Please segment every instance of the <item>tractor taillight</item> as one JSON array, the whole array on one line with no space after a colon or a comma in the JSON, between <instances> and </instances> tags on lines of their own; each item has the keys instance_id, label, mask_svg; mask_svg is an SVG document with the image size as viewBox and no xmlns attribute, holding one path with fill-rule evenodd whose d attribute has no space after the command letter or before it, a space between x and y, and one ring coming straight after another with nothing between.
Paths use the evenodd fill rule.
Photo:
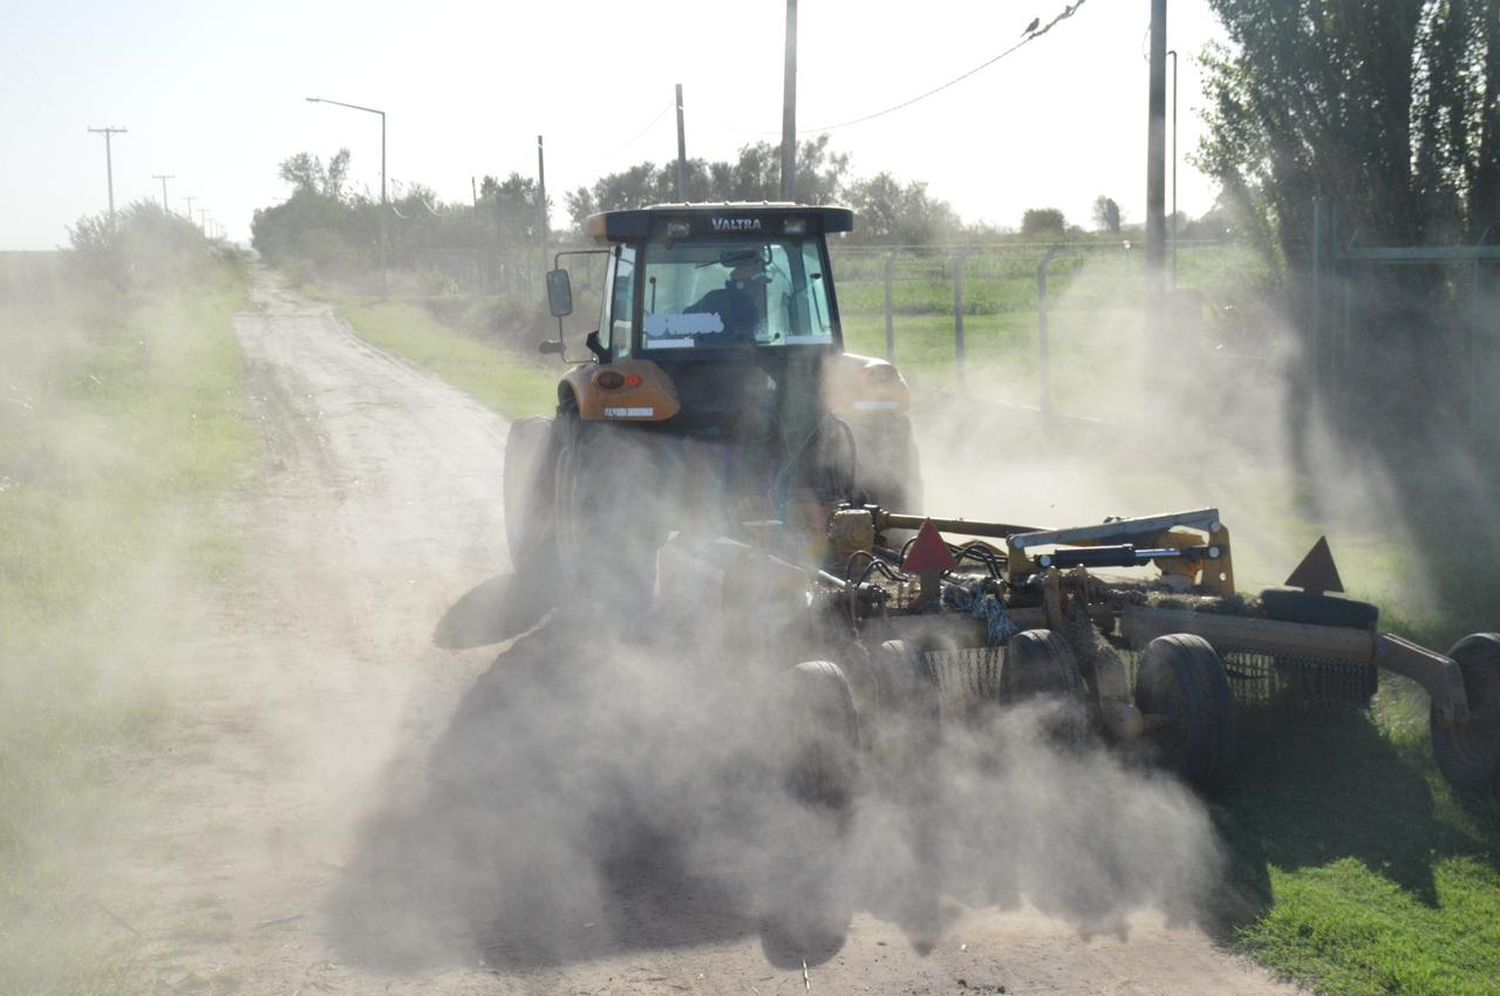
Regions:
<instances>
[{"instance_id":1,"label":"tractor taillight","mask_svg":"<svg viewBox=\"0 0 1500 996\"><path fill-rule=\"evenodd\" d=\"M632 388L640 386L643 382L641 377L636 374L631 374L625 377L625 385Z\"/></svg>"}]
</instances>

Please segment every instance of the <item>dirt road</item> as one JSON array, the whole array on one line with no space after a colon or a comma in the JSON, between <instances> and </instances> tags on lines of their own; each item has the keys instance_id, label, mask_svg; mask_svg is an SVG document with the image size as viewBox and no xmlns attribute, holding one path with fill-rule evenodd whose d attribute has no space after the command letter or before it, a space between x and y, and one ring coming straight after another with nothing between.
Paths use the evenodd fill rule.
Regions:
<instances>
[{"instance_id":1,"label":"dirt road","mask_svg":"<svg viewBox=\"0 0 1500 996\"><path fill-rule=\"evenodd\" d=\"M934 993L967 992L1255 993L1281 991L1267 975L1151 910L1121 912L1106 933L1087 933L1076 918L1042 916L1022 902L1004 913L946 903L939 936L921 941L862 903L823 948L799 952L771 943L733 893L679 861L675 842L648 835L585 876L576 875L577 841L598 829L557 824L579 782L586 735L540 722L588 655L587 620L573 612L542 621L551 594L510 578L498 500L505 424L462 394L360 341L324 307L300 301L261 278L236 328L247 358L252 406L269 442L264 482L234 499L228 512L247 538L248 561L226 591L181 605L181 637L193 649L172 679L181 700L170 742L140 773L143 821L120 830L128 859L107 897L109 915L138 954L144 982L162 992L817 992Z\"/></svg>"}]
</instances>

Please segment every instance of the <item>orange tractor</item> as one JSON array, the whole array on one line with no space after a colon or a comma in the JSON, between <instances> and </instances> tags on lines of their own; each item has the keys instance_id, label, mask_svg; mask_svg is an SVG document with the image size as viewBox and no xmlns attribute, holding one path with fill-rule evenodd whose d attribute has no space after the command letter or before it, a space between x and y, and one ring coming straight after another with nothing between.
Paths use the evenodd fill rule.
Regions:
<instances>
[{"instance_id":1,"label":"orange tractor","mask_svg":"<svg viewBox=\"0 0 1500 996\"><path fill-rule=\"evenodd\" d=\"M518 570L558 566L567 585L583 584L603 551L611 551L620 597L640 591L661 539L686 523L714 531L745 520L784 521L819 515L832 503L857 498L903 508L919 505L921 484L905 382L891 363L845 352L826 237L851 230L854 218L848 209L773 203L667 204L595 215L587 227L598 248L560 253L546 280L550 309L559 320L573 311L571 279L562 257L596 254L606 257L598 326L581 345L553 339L540 347L575 364L559 381L556 414L515 421L507 443L504 490L507 537Z\"/></svg>"}]
</instances>

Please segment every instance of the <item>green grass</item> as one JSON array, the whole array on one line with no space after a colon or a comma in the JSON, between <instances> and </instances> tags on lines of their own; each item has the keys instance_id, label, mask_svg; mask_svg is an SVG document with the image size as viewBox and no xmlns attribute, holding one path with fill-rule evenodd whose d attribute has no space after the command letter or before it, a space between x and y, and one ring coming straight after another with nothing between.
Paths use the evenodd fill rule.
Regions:
<instances>
[{"instance_id":1,"label":"green grass","mask_svg":"<svg viewBox=\"0 0 1500 996\"><path fill-rule=\"evenodd\" d=\"M485 343L447 327L421 307L402 301L384 302L344 299L335 301L339 311L361 337L424 368L508 418L552 412L556 405L556 384L562 372L561 366L546 366Z\"/></svg>"},{"instance_id":2,"label":"green grass","mask_svg":"<svg viewBox=\"0 0 1500 996\"><path fill-rule=\"evenodd\" d=\"M1391 683L1376 706L1377 723L1364 716L1304 717L1302 722L1252 724L1245 748L1244 774L1219 822L1233 854L1241 899L1249 903L1230 930L1236 944L1264 964L1317 990L1336 993L1492 993L1500 971L1500 810L1495 800L1459 797L1442 782L1427 752L1425 716L1414 716L1413 701Z\"/></svg>"},{"instance_id":3,"label":"green grass","mask_svg":"<svg viewBox=\"0 0 1500 996\"><path fill-rule=\"evenodd\" d=\"M232 570L239 552L215 514L214 497L240 477L258 450L257 435L242 412L241 358L229 320L244 298L244 274L225 268L208 281L179 290L131 294L75 284L0 305L0 366L8 371L0 392L0 991L119 991L127 988L129 954L85 929L102 915L77 895L95 888L98 869L78 864L128 806L111 783L131 753L155 744L170 709L169 691L154 679L165 634L151 628L172 606L160 604L163 576L191 584Z\"/></svg>"},{"instance_id":4,"label":"green grass","mask_svg":"<svg viewBox=\"0 0 1500 996\"><path fill-rule=\"evenodd\" d=\"M1319 991L1334 993L1492 993L1500 971L1500 876L1487 864L1456 858L1433 863L1434 901L1429 905L1352 858L1292 874L1273 869L1272 883L1278 902L1264 920L1243 934L1248 948L1269 966L1286 971Z\"/></svg>"}]
</instances>

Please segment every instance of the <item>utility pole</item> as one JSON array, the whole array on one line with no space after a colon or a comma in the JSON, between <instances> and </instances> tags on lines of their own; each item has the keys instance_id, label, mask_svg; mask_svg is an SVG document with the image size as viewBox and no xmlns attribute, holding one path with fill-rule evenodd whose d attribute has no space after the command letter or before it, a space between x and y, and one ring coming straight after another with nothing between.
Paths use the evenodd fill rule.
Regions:
<instances>
[{"instance_id":1,"label":"utility pole","mask_svg":"<svg viewBox=\"0 0 1500 996\"><path fill-rule=\"evenodd\" d=\"M782 147L781 152L781 174L780 197L783 201L795 201L796 134L795 121L796 93L796 52L797 0L787 0L785 40Z\"/></svg>"},{"instance_id":2,"label":"utility pole","mask_svg":"<svg viewBox=\"0 0 1500 996\"><path fill-rule=\"evenodd\" d=\"M193 201L197 199L196 195L192 196L184 196L183 199L187 204L186 216L191 223L193 216L193 209L192 205Z\"/></svg>"},{"instance_id":3,"label":"utility pole","mask_svg":"<svg viewBox=\"0 0 1500 996\"><path fill-rule=\"evenodd\" d=\"M388 236L388 214L386 166L386 114L382 111L375 111L380 115L381 125L381 210L379 228L380 245L379 249L382 284L382 300L387 299L389 290L387 250Z\"/></svg>"},{"instance_id":4,"label":"utility pole","mask_svg":"<svg viewBox=\"0 0 1500 996\"><path fill-rule=\"evenodd\" d=\"M677 170L677 199L681 202L687 202L686 185L686 160L683 92L682 85L678 83L675 88L676 96L677 142L678 147Z\"/></svg>"},{"instance_id":5,"label":"utility pole","mask_svg":"<svg viewBox=\"0 0 1500 996\"><path fill-rule=\"evenodd\" d=\"M169 213L167 189L167 181L171 179L175 179L175 175L157 175L153 174L151 178L160 180L162 183L162 204L164 214Z\"/></svg>"},{"instance_id":6,"label":"utility pole","mask_svg":"<svg viewBox=\"0 0 1500 996\"><path fill-rule=\"evenodd\" d=\"M542 261L542 272L546 273L549 269L548 260L548 242L549 226L547 214L547 203L545 181L543 136L538 134L537 141L538 165L538 195L540 218L541 253Z\"/></svg>"},{"instance_id":7,"label":"utility pole","mask_svg":"<svg viewBox=\"0 0 1500 996\"><path fill-rule=\"evenodd\" d=\"M107 177L108 185L108 206L110 222L113 226L115 215L115 211L112 176L112 134L127 134L127 129L110 126L102 128L87 127L88 132L100 134L104 136L106 147Z\"/></svg>"},{"instance_id":8,"label":"utility pole","mask_svg":"<svg viewBox=\"0 0 1500 996\"><path fill-rule=\"evenodd\" d=\"M1171 288L1175 291L1177 286L1179 242L1178 196L1177 177L1178 87L1178 53L1174 48L1165 53L1172 59L1172 93L1170 170L1171 174L1171 209L1169 214L1171 247Z\"/></svg>"},{"instance_id":9,"label":"utility pole","mask_svg":"<svg viewBox=\"0 0 1500 996\"><path fill-rule=\"evenodd\" d=\"M1167 0L1152 0L1151 11L1149 65L1146 256L1147 276L1146 297L1149 321L1163 318L1160 298L1164 290L1165 235L1165 69ZM1154 338L1160 330L1148 327L1147 335Z\"/></svg>"},{"instance_id":10,"label":"utility pole","mask_svg":"<svg viewBox=\"0 0 1500 996\"><path fill-rule=\"evenodd\" d=\"M206 209L199 208L197 211L199 219L199 226L206 238L207 235L207 214Z\"/></svg>"},{"instance_id":11,"label":"utility pole","mask_svg":"<svg viewBox=\"0 0 1500 996\"><path fill-rule=\"evenodd\" d=\"M472 222L471 235L473 243L473 260L475 268L476 285L481 293L488 289L487 275L489 271L487 252L478 210L477 179L471 174L471 195L472 207L471 218Z\"/></svg>"}]
</instances>

